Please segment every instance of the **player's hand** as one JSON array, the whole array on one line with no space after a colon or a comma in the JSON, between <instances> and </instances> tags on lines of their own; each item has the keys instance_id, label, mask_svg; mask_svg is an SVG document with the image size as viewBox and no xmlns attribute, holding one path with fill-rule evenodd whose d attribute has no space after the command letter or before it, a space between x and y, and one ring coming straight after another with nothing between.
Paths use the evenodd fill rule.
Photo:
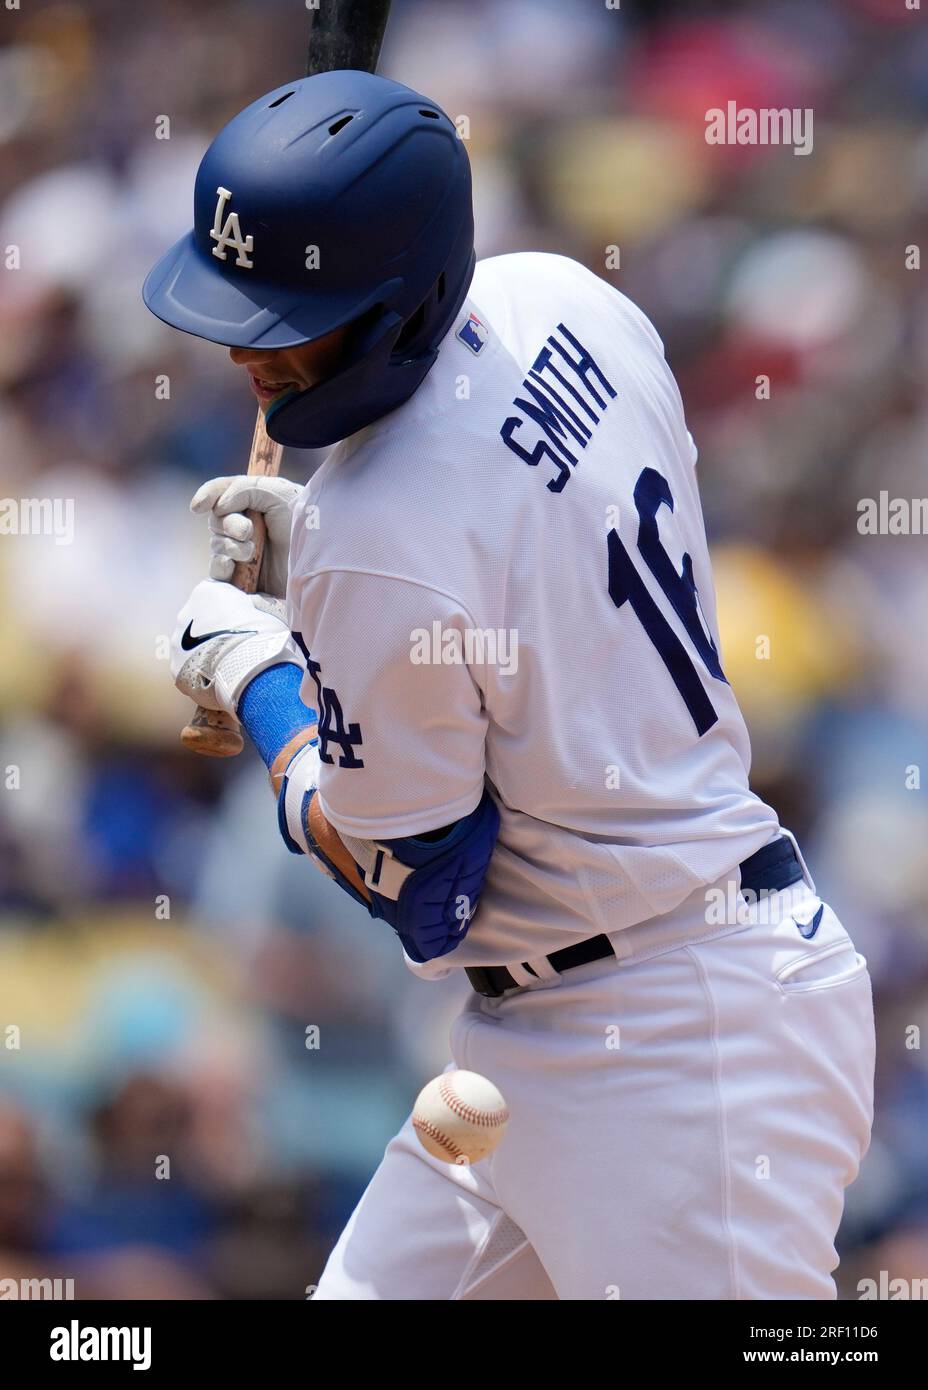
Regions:
<instances>
[{"instance_id":1,"label":"player's hand","mask_svg":"<svg viewBox=\"0 0 928 1390\"><path fill-rule=\"evenodd\" d=\"M228 583L205 580L197 585L179 615L171 642L171 670L177 687L200 706L210 709L223 709L235 716L238 700L250 680L266 668L285 661L301 665L286 622L284 602L265 594L248 595Z\"/></svg>"},{"instance_id":2,"label":"player's hand","mask_svg":"<svg viewBox=\"0 0 928 1390\"><path fill-rule=\"evenodd\" d=\"M252 509L264 514L267 534L258 581L259 591L282 599L286 593L292 509L303 488L280 477L236 475L212 479L199 488L190 503L191 511L198 514L207 513L210 533L210 577L215 580L230 580L235 562L251 560L254 556L253 523L244 513Z\"/></svg>"}]
</instances>

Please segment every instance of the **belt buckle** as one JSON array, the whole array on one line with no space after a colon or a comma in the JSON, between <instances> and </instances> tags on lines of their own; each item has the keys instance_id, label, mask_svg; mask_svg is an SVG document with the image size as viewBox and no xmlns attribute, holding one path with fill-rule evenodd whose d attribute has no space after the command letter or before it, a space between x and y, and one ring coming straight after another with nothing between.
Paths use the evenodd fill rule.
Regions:
<instances>
[{"instance_id":1,"label":"belt buckle","mask_svg":"<svg viewBox=\"0 0 928 1390\"><path fill-rule=\"evenodd\" d=\"M500 998L509 991L519 987L518 981L513 978L506 966L490 966L488 967L465 967L465 973L473 989L483 997L495 999Z\"/></svg>"},{"instance_id":2,"label":"belt buckle","mask_svg":"<svg viewBox=\"0 0 928 1390\"><path fill-rule=\"evenodd\" d=\"M503 991L495 988L492 981L491 972L488 967L467 967L465 972L472 987L481 997L492 998L500 997Z\"/></svg>"}]
</instances>

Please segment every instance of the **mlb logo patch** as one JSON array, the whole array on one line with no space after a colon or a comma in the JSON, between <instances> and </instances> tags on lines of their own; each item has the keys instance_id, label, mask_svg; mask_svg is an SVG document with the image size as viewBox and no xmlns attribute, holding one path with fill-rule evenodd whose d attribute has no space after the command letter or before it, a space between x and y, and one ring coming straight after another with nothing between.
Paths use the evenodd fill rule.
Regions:
<instances>
[{"instance_id":1,"label":"mlb logo patch","mask_svg":"<svg viewBox=\"0 0 928 1390\"><path fill-rule=\"evenodd\" d=\"M479 354L489 337L489 331L487 327L474 313L470 313L464 323L458 331L456 337L475 354Z\"/></svg>"}]
</instances>

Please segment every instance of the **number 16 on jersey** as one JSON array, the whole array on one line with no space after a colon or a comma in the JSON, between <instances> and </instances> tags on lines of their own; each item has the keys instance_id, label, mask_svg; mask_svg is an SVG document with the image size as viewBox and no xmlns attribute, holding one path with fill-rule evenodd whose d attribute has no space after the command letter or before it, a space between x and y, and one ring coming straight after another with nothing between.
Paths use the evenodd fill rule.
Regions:
<instances>
[{"instance_id":1,"label":"number 16 on jersey","mask_svg":"<svg viewBox=\"0 0 928 1390\"><path fill-rule=\"evenodd\" d=\"M608 531L608 592L617 609L628 602L659 655L685 703L700 737L717 722L718 715L707 693L695 663L652 597L616 530ZM649 466L639 476L634 491L634 499L639 518L638 550L669 601L710 675L727 684L715 645L704 628L700 614L691 557L684 552L682 573L678 573L661 542L656 516L662 504L674 510L673 498L666 478Z\"/></svg>"}]
</instances>

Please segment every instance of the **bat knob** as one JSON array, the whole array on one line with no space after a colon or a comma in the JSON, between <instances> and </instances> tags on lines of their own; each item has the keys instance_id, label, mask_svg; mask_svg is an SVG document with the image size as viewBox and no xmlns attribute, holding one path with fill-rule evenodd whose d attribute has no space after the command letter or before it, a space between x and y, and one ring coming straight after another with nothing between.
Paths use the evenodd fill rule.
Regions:
<instances>
[{"instance_id":1,"label":"bat knob","mask_svg":"<svg viewBox=\"0 0 928 1390\"><path fill-rule=\"evenodd\" d=\"M225 711L198 709L192 721L182 730L181 737L182 743L189 751L213 757L225 757L236 756L242 751L244 744L241 728L233 717Z\"/></svg>"}]
</instances>

